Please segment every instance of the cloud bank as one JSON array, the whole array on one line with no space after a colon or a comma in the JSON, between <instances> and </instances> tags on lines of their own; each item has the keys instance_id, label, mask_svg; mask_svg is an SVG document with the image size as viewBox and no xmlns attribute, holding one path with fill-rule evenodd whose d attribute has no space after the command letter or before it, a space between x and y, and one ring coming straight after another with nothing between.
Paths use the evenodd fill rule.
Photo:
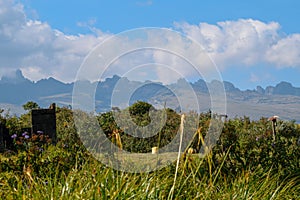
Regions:
<instances>
[{"instance_id":1,"label":"cloud bank","mask_svg":"<svg viewBox=\"0 0 300 200\"><path fill-rule=\"evenodd\" d=\"M98 31L93 34L81 35L67 35L53 28L47 23L36 20L32 20L27 18L23 5L12 0L0 0L0 72L0 76L7 74L16 69L21 68L25 76L33 80L38 80L47 77L52 76L58 79L66 81L73 81L77 71L83 59L91 49L109 35Z\"/></svg>"},{"instance_id":2,"label":"cloud bank","mask_svg":"<svg viewBox=\"0 0 300 200\"><path fill-rule=\"evenodd\" d=\"M279 68L284 67L300 67L300 34L295 34L287 35L281 31L280 26L277 22L273 22L265 23L261 21L250 19L240 19L236 21L229 21L219 22L215 25L205 23L201 23L198 25L194 25L186 23L175 23L175 27L200 43L218 65L220 68L229 67L233 65L245 65L249 66L261 63L275 66Z\"/></svg>"},{"instance_id":3,"label":"cloud bank","mask_svg":"<svg viewBox=\"0 0 300 200\"><path fill-rule=\"evenodd\" d=\"M28 18L23 5L12 0L0 0L0 77L20 68L26 77L32 80L37 80L51 76L65 82L69 82L74 80L77 72L86 55L98 44L112 34L104 33L97 28L93 27L93 32L89 34L68 35L51 27L48 23ZM293 67L300 68L300 34L285 34L277 22L263 22L258 20L248 19L241 19L233 21L225 21L215 24L201 23L197 25L186 23L174 23L174 30L182 32L196 41L200 44L221 70L225 70L231 66L252 66L258 64L264 64L278 68ZM150 59L162 63L168 63L170 57L160 52L154 52ZM138 59L141 64L145 58L145 63L149 63L149 52L147 52L144 59L141 53ZM178 66L182 64L182 60L174 58L172 58L171 62L173 66ZM179 45L174 37L167 40L172 47ZM161 76L165 76L164 70L156 70ZM154 42L158 38L152 37L148 38ZM118 73L112 69L111 73Z\"/></svg>"}]
</instances>

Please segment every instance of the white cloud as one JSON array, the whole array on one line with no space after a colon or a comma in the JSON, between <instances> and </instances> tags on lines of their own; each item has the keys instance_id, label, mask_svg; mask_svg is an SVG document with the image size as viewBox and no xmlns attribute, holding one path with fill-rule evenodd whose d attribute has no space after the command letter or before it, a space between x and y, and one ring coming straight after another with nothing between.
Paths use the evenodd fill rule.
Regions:
<instances>
[{"instance_id":1,"label":"white cloud","mask_svg":"<svg viewBox=\"0 0 300 200\"><path fill-rule=\"evenodd\" d=\"M266 60L271 63L274 63L276 66L281 67L289 66L290 67L299 67L300 65L300 34L293 34L289 36L284 38L280 40L269 49L266 53Z\"/></svg>"},{"instance_id":2,"label":"white cloud","mask_svg":"<svg viewBox=\"0 0 300 200\"><path fill-rule=\"evenodd\" d=\"M22 5L12 0L2 0L0 3L0 68L1 76L13 69L21 68L25 76L33 80L37 80L46 77L53 76L58 79L66 81L70 81L74 80L77 71L81 63L90 50L108 35L103 33L99 30L94 30L94 34L78 35L66 35L60 31L53 29L48 23L35 20L28 19Z\"/></svg>"},{"instance_id":3,"label":"white cloud","mask_svg":"<svg viewBox=\"0 0 300 200\"><path fill-rule=\"evenodd\" d=\"M163 82L165 83L176 82L179 77L188 79L197 77L199 79L198 69L193 68L196 66L200 68L202 73L209 71L213 71L213 64L209 58L197 44L190 41L177 32L168 29L150 28L139 29L121 33L115 37L113 37L95 49L84 65L84 69L80 71L82 78L90 77L89 80L95 80L95 76L98 77L96 67L92 67L90 66L102 65L100 66L109 65L109 68L106 74L115 74L122 75L130 72L131 76L136 72L140 73L138 68L141 67L146 70L149 76L143 77L146 80L153 80ZM141 78L137 73L136 79L141 80ZM99 59L99 54L101 54L102 59ZM150 67L144 67L146 63ZM154 70L156 73L154 78L153 74ZM115 59L115 62L109 63Z\"/></svg>"},{"instance_id":4,"label":"white cloud","mask_svg":"<svg viewBox=\"0 0 300 200\"><path fill-rule=\"evenodd\" d=\"M250 66L259 63L266 63L280 67L288 67L292 66L296 67L300 67L300 34L286 35L281 32L280 25L276 22L265 23L257 20L249 19L241 19L236 21L228 21L220 22L215 25L205 23L201 23L198 25L193 25L186 23L175 23L176 28L198 41L218 65L221 68L227 67L231 65L246 65Z\"/></svg>"},{"instance_id":5,"label":"white cloud","mask_svg":"<svg viewBox=\"0 0 300 200\"><path fill-rule=\"evenodd\" d=\"M78 26L87 26L93 32L90 34L68 35L58 30L53 29L48 23L28 18L22 4L18 3L13 0L0 0L0 78L3 74L10 73L14 69L21 68L25 76L33 80L36 80L50 76L66 82L73 81L80 66L84 58L92 49L109 35L94 27L95 19L85 22L79 22ZM197 25L185 23L175 23L175 28L200 43L220 69L225 69L233 65L248 66L265 63L279 67L300 67L300 34L295 34L287 35L281 32L280 25L276 22L271 22L267 23L251 19L242 19L235 21L226 21L215 24L201 23ZM169 75L168 81L176 80L179 74L185 77L189 77L195 74L195 70L179 56L165 51L145 51L117 60L107 74L111 74L125 73L129 66L140 65L148 63L155 62L172 67L176 73L172 74L168 73L168 69L157 68L156 72L159 80L165 79L166 75ZM164 44L165 49L171 49L180 54L183 50L196 63L202 63L204 73L211 67L211 63L195 50L196 46L188 44L182 37L167 33L162 35L150 31L147 37L149 45L157 45ZM122 42L115 40L115 45L105 46L107 55L113 55L120 50ZM91 69L93 74L100 69ZM152 69L151 76L154 74Z\"/></svg>"}]
</instances>

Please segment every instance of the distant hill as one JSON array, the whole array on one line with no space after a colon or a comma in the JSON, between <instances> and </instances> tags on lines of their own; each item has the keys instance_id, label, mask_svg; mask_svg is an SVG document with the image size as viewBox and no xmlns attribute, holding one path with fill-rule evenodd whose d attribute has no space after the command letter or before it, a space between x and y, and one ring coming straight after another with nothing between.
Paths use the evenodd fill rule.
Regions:
<instances>
[{"instance_id":1,"label":"distant hill","mask_svg":"<svg viewBox=\"0 0 300 200\"><path fill-rule=\"evenodd\" d=\"M274 86L270 86L263 88L260 86L253 90L247 90L243 91L229 82L223 81L227 97L227 113L230 117L241 116L249 116L254 119L262 117L266 117L277 114L283 119L300 121L300 88L294 87L291 83L285 82L281 82ZM43 79L36 82L33 82L25 78L20 70L17 70L14 76L6 77L2 77L0 81L0 106L4 108L11 108L12 111L19 112L22 105L28 101L34 101L43 107L48 107L52 102L56 102L59 106L68 106L72 104L72 94L74 83L63 83L53 78ZM110 110L111 106L111 97L113 93L117 94L121 91L113 91L117 83L120 87L122 91L131 91L130 104L138 100L146 101L154 105L163 105L165 101L167 106L176 109L180 109L178 100L172 91L176 90L179 91L186 84L184 79L179 80L175 83L168 85L148 81L143 83L135 81L131 81L126 78L115 75L102 81L93 83L88 82L85 84L94 84L97 86L95 95L96 103L96 111L101 112ZM209 89L221 83L217 81L207 83L201 79L190 84L201 101L200 109L206 112L210 107ZM118 99L119 103L125 103L122 99Z\"/></svg>"}]
</instances>

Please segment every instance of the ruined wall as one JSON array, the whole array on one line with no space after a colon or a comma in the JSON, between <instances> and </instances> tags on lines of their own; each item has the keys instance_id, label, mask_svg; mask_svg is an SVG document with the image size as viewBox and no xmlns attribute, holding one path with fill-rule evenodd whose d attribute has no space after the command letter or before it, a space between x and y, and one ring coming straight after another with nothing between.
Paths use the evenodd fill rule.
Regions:
<instances>
[{"instance_id":1,"label":"ruined wall","mask_svg":"<svg viewBox=\"0 0 300 200\"><path fill-rule=\"evenodd\" d=\"M40 109L32 110L32 133L34 133L36 134L41 131L52 139L53 143L56 143L56 119L55 108L55 104L52 104L49 109Z\"/></svg>"}]
</instances>

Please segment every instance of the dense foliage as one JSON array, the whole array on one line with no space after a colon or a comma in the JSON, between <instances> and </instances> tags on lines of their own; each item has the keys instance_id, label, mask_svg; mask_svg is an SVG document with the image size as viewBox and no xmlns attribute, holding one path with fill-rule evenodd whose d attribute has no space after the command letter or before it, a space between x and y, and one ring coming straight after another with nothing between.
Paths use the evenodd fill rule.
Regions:
<instances>
[{"instance_id":1,"label":"dense foliage","mask_svg":"<svg viewBox=\"0 0 300 200\"><path fill-rule=\"evenodd\" d=\"M177 134L179 127L180 121L180 117L177 113L170 109L165 110L167 118L166 122L159 132L155 135L151 137L145 137L146 133L145 134L144 130L134 128L137 126L142 127L150 124L149 110L154 109L150 104L143 102L137 102L128 108L131 117L122 116L119 118L124 119L132 118L136 126L127 126L124 130L119 127L115 121L113 112L108 112L100 115L98 119L101 127L105 134L113 141L114 136L113 133L119 132L123 148L123 149L132 152L137 152L142 153L151 152L151 148L155 146L163 147L171 141L173 137ZM163 111L162 113L157 115L163 115ZM126 124L126 121L123 123ZM155 129L155 127L152 128Z\"/></svg>"},{"instance_id":2,"label":"dense foliage","mask_svg":"<svg viewBox=\"0 0 300 200\"><path fill-rule=\"evenodd\" d=\"M253 122L247 117L231 119L225 122L223 130L217 144L205 158L201 158L194 154L184 154L181 158L176 180L174 184L176 164L174 163L158 171L141 174L134 174L116 171L105 166L93 158L83 145L77 132L73 117L72 110L65 108L56 108L58 143L54 146L44 134L28 135L21 131L30 124L30 112L19 117L2 114L0 119L9 129L14 142L15 148L0 155L0 199L38 198L47 199L125 199L129 198L136 199L243 199L296 199L300 194L300 160L300 125L292 121L279 121L276 128L277 132L276 139L273 141L271 122L264 118ZM133 152L149 152L153 146L163 147L177 134L180 122L180 115L171 109L165 109L168 119L158 135L148 138L138 138L131 136L133 130L120 128L114 120L114 112L100 113L97 118L101 127L108 139L115 143L114 134L119 133L123 149ZM193 140L189 145L198 153L205 137L210 125L211 113L207 112L199 115L199 129L195 131ZM149 111L154 108L145 102L138 102L127 109L137 125L142 126L149 124ZM88 118L89 114L82 114ZM137 131L136 135L143 135Z\"/></svg>"}]
</instances>

